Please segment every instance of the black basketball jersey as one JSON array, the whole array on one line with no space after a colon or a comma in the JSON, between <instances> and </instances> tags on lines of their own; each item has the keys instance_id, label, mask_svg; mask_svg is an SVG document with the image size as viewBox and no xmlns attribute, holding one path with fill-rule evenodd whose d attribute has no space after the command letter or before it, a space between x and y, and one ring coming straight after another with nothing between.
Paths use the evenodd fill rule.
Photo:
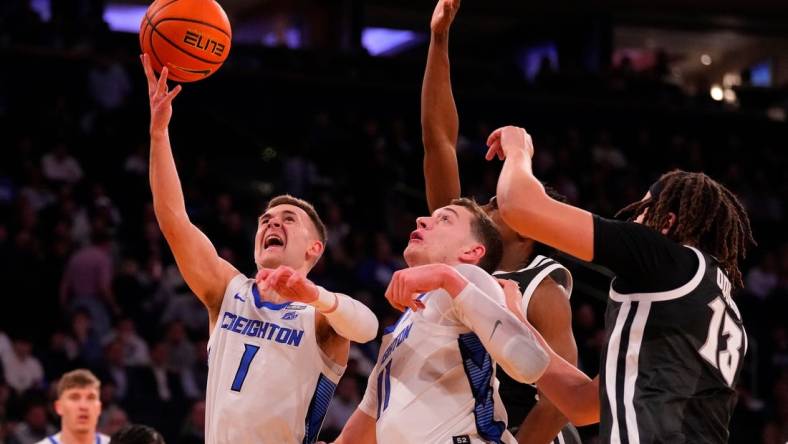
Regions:
<instances>
[{"instance_id":1,"label":"black basketball jersey","mask_svg":"<svg viewBox=\"0 0 788 444\"><path fill-rule=\"evenodd\" d=\"M621 294L615 291L616 281L612 282L606 315L607 347L603 352L600 371L601 435L611 443L671 443L726 443L728 439L728 426L735 403L735 387L747 347L747 340L739 311L731 297L731 283L714 258L692 248L698 258L698 269L690 281L678 288L664 292Z\"/></svg>"},{"instance_id":2,"label":"black basketball jersey","mask_svg":"<svg viewBox=\"0 0 788 444\"><path fill-rule=\"evenodd\" d=\"M571 273L563 265L552 259L542 256L536 256L526 268L512 272L495 272L494 277L502 279L509 279L517 282L523 298L522 308L526 316L529 303L536 289L543 280L549 276L566 289L567 294L571 296L573 283ZM509 429L515 432L538 400L536 386L529 384L523 384L516 381L499 368L496 375L499 380L499 394L507 412ZM570 426L571 431L567 431L564 435L556 438L556 442L568 444L578 442L576 431Z\"/></svg>"}]
</instances>

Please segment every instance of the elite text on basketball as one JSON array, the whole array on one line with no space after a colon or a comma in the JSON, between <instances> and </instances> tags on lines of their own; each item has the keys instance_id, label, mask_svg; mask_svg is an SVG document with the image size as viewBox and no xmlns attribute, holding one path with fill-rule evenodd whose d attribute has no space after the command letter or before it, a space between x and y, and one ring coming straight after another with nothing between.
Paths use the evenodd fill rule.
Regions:
<instances>
[{"instance_id":1,"label":"elite text on basketball","mask_svg":"<svg viewBox=\"0 0 788 444\"><path fill-rule=\"evenodd\" d=\"M192 30L187 30L182 41L187 45L192 46L210 53L218 57L221 57L225 49L225 45L214 40L203 36L202 34Z\"/></svg>"}]
</instances>

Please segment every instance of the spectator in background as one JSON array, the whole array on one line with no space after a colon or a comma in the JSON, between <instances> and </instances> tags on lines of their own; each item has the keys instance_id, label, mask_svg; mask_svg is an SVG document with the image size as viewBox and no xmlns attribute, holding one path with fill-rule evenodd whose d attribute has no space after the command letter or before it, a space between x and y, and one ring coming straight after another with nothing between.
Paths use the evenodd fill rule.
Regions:
<instances>
[{"instance_id":1,"label":"spectator in background","mask_svg":"<svg viewBox=\"0 0 788 444\"><path fill-rule=\"evenodd\" d=\"M42 169L44 177L51 182L62 184L74 184L80 181L83 176L83 171L77 159L71 156L65 143L63 142L58 142L50 153L45 154L42 158Z\"/></svg>"},{"instance_id":2,"label":"spectator in background","mask_svg":"<svg viewBox=\"0 0 788 444\"><path fill-rule=\"evenodd\" d=\"M12 434L8 440L8 444L31 444L44 439L48 436L56 433L56 428L47 421L47 409L45 404L41 402L33 402L28 405L25 413L23 422L16 426Z\"/></svg>"},{"instance_id":3,"label":"spectator in background","mask_svg":"<svg viewBox=\"0 0 788 444\"><path fill-rule=\"evenodd\" d=\"M95 332L101 337L109 331L111 324L110 311L119 312L119 308L116 304L112 287L113 269L113 263L111 253L112 240L109 233L101 227L95 227L92 234L92 241L91 245L81 248L73 254L66 265L60 284L60 304L62 308L71 311L80 308L87 310L90 314Z\"/></svg>"},{"instance_id":4,"label":"spectator in background","mask_svg":"<svg viewBox=\"0 0 788 444\"><path fill-rule=\"evenodd\" d=\"M119 338L105 345L103 363L99 369L98 373L102 380L107 382L111 382L114 389L113 398L120 400L126 399L131 382L132 376L131 371L126 363L123 343Z\"/></svg>"},{"instance_id":5,"label":"spectator in background","mask_svg":"<svg viewBox=\"0 0 788 444\"><path fill-rule=\"evenodd\" d=\"M106 435L112 435L125 427L129 425L128 417L125 411L117 405L113 405L110 407L104 409L99 421L99 430Z\"/></svg>"},{"instance_id":6,"label":"spectator in background","mask_svg":"<svg viewBox=\"0 0 788 444\"><path fill-rule=\"evenodd\" d=\"M25 337L20 336L14 338L11 349L0 356L5 380L12 389L19 395L32 388L37 388L42 386L44 376L43 367L37 358L32 355L32 344L31 340Z\"/></svg>"},{"instance_id":7,"label":"spectator in background","mask_svg":"<svg viewBox=\"0 0 788 444\"><path fill-rule=\"evenodd\" d=\"M100 56L88 73L88 84L89 92L91 97L102 111L114 111L124 106L131 91L131 83L127 72L123 65L109 57L105 56Z\"/></svg>"},{"instance_id":8,"label":"spectator in background","mask_svg":"<svg viewBox=\"0 0 788 444\"><path fill-rule=\"evenodd\" d=\"M755 296L763 300L777 287L779 279L777 272L777 262L776 255L770 252L764 255L757 265L749 270L745 278L745 287Z\"/></svg>"},{"instance_id":9,"label":"spectator in background","mask_svg":"<svg viewBox=\"0 0 788 444\"><path fill-rule=\"evenodd\" d=\"M184 399L181 375L168 369L169 348L166 340L160 340L151 347L149 365L135 370L133 382L130 387L127 401L129 412L137 421L154 426L168 439L176 434L179 426L169 418L177 418L184 413Z\"/></svg>"},{"instance_id":10,"label":"spectator in background","mask_svg":"<svg viewBox=\"0 0 788 444\"><path fill-rule=\"evenodd\" d=\"M205 402L201 400L194 403L192 407L177 441L177 444L203 444L205 440L205 435L204 431L205 427Z\"/></svg>"},{"instance_id":11,"label":"spectator in background","mask_svg":"<svg viewBox=\"0 0 788 444\"><path fill-rule=\"evenodd\" d=\"M33 211L37 212L45 208L54 203L56 199L52 192L48 188L41 170L37 167L30 167L27 172L27 179L25 184L20 191L20 195L23 199L23 205L29 206Z\"/></svg>"},{"instance_id":12,"label":"spectator in background","mask_svg":"<svg viewBox=\"0 0 788 444\"><path fill-rule=\"evenodd\" d=\"M75 311L72 317L71 328L71 333L76 344L78 354L77 358L80 364L91 366L98 365L102 357L102 352L99 337L94 330L91 315L87 310L80 308Z\"/></svg>"},{"instance_id":13,"label":"spectator in background","mask_svg":"<svg viewBox=\"0 0 788 444\"><path fill-rule=\"evenodd\" d=\"M168 355L167 368L177 373L181 373L192 366L195 360L195 353L194 346L189 339L187 335L183 323L178 321L174 321L166 327L165 339L169 350Z\"/></svg>"},{"instance_id":14,"label":"spectator in background","mask_svg":"<svg viewBox=\"0 0 788 444\"><path fill-rule=\"evenodd\" d=\"M61 331L56 331L50 336L49 348L42 356L46 379L50 381L55 379L67 371L74 367L75 360L78 358L79 353L78 346L72 337Z\"/></svg>"},{"instance_id":15,"label":"spectator in background","mask_svg":"<svg viewBox=\"0 0 788 444\"><path fill-rule=\"evenodd\" d=\"M204 339L197 342L194 347L195 351L195 358L191 366L182 371L182 378L185 395L191 400L204 399L207 385L208 375L208 368L207 364L208 360L207 340Z\"/></svg>"},{"instance_id":16,"label":"spectator in background","mask_svg":"<svg viewBox=\"0 0 788 444\"><path fill-rule=\"evenodd\" d=\"M131 318L127 317L120 320L109 334L105 336L102 342L105 346L116 341L121 345L123 352L125 365L130 366L140 366L149 363L149 353L147 343L137 334L134 322Z\"/></svg>"}]
</instances>

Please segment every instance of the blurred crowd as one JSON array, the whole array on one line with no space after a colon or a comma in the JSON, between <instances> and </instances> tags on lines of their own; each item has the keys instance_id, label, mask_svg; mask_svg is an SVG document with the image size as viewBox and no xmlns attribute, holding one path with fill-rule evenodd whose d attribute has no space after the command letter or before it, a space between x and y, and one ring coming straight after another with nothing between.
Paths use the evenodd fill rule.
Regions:
<instances>
[{"instance_id":1,"label":"blurred crowd","mask_svg":"<svg viewBox=\"0 0 788 444\"><path fill-rule=\"evenodd\" d=\"M0 281L6 307L0 317L0 443L32 444L58 428L52 409L53 388L61 373L77 367L91 368L102 380L103 413L98 428L108 435L130 422L154 425L173 443L203 443L206 374L207 313L180 276L154 218L148 184L147 98L133 46L113 45L111 39L81 55L57 53L27 54L15 49L7 27L0 41L4 60L16 69L0 72ZM190 217L211 238L220 254L250 276L253 272L254 222L271 196L285 192L314 201L329 230L328 250L311 275L316 283L348 294L370 305L386 327L398 316L381 297L393 272L405 265L400 255L417 216L425 212L416 84L402 91L390 86L378 95L346 90L328 91L312 80L285 79L282 87L270 82L248 92L230 79L218 78L187 87L176 101L171 135ZM745 201L759 244L744 263L746 287L735 296L744 316L750 343L731 429L731 442L775 444L788 440L788 239L784 231L788 201L788 155L784 152L785 128L778 124L697 111L667 120L639 118L608 110L582 120L563 103L524 111L516 104L458 94L462 122L458 149L464 194L484 202L494 193L499 164L483 162L486 136L500 123L523 124L535 136L535 174L567 196L570 202L606 216L642 196L650 183L668 169L703 170L733 189ZM582 370L595 376L604 339L602 323L606 279L597 276L578 286L572 300L575 333ZM377 351L375 343L352 347L351 361L332 401L321 438L329 439L338 432L360 400ZM582 431L592 443L594 426ZM576 262L573 267L595 274Z\"/></svg>"}]
</instances>

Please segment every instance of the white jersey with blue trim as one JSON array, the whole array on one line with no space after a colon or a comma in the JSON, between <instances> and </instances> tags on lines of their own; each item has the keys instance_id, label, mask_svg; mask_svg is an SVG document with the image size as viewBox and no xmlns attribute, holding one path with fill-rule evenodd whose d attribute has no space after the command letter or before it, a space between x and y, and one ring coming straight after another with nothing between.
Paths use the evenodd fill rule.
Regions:
<instances>
[{"instance_id":1,"label":"white jersey with blue trim","mask_svg":"<svg viewBox=\"0 0 788 444\"><path fill-rule=\"evenodd\" d=\"M253 279L238 274L227 286L218 319L208 343L209 367L206 395L206 442L211 444L238 443L314 443L336 386L345 368L330 361L317 344L315 329L315 309L309 305L298 303L275 304L262 300Z\"/></svg>"},{"instance_id":2,"label":"white jersey with blue trim","mask_svg":"<svg viewBox=\"0 0 788 444\"><path fill-rule=\"evenodd\" d=\"M57 432L59 433L49 436L35 444L64 444L61 438L61 432ZM95 444L110 444L110 437L106 435L99 433L95 433Z\"/></svg>"},{"instance_id":3,"label":"white jersey with blue trim","mask_svg":"<svg viewBox=\"0 0 788 444\"><path fill-rule=\"evenodd\" d=\"M507 416L498 393L498 382L495 376L496 365L480 340L455 309L452 298L445 290L439 289L421 295L426 308L415 313L408 309L395 324L385 330L378 361L369 379L367 390L359 407L366 414L376 419L377 444L412 443L435 444L474 443L515 443L514 437L506 430ZM464 274L479 288L504 305L504 297L499 285L491 276L481 273L488 280L480 279L478 273Z\"/></svg>"}]
</instances>

